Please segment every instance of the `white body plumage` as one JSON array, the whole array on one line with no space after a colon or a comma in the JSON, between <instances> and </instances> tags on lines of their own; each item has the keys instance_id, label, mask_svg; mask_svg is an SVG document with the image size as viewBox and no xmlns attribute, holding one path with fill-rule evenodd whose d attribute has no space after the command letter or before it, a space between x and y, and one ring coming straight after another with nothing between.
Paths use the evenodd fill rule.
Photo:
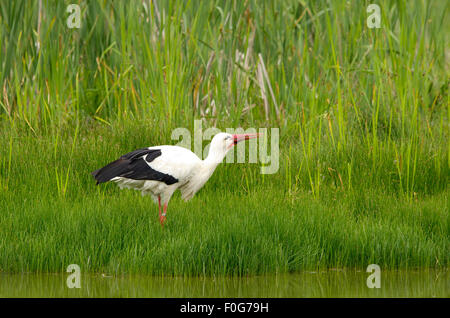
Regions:
<instances>
[{"instance_id":1,"label":"white body plumage","mask_svg":"<svg viewBox=\"0 0 450 318\"><path fill-rule=\"evenodd\" d=\"M149 147L148 150L157 149L161 150L162 154L150 162L146 162L152 169L172 176L179 181L174 184L168 185L161 181L149 180L136 180L124 177L116 177L110 180L117 183L120 188L129 188L141 191L142 195L151 195L155 202L158 203L158 195L163 203L168 203L175 190L180 189L183 200L188 200L192 198L198 190L200 190L213 173L219 163L209 163L208 160L202 160L189 150L180 146L162 145L164 146Z\"/></svg>"}]
</instances>

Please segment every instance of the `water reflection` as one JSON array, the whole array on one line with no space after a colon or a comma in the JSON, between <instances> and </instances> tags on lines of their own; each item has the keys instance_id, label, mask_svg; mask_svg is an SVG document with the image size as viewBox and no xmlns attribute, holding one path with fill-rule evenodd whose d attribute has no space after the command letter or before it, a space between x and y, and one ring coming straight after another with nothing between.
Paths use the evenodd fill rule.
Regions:
<instances>
[{"instance_id":1,"label":"water reflection","mask_svg":"<svg viewBox=\"0 0 450 318\"><path fill-rule=\"evenodd\" d=\"M105 277L101 275L81 275L81 289L67 289L66 280L69 274L0 274L0 297L160 297L164 298L191 297L450 297L450 269L443 270L397 271L381 271L381 289L369 289L365 283L369 274L363 271L332 271L304 272L296 274L270 275L240 278L234 277L202 277L198 278L186 277L156 277L139 275L110 277Z\"/></svg>"}]
</instances>

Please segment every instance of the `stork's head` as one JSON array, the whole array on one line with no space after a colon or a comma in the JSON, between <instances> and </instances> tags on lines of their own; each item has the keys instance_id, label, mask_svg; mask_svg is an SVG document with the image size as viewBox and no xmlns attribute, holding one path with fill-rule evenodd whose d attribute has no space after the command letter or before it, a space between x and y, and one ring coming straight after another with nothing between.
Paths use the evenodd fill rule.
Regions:
<instances>
[{"instance_id":1,"label":"stork's head","mask_svg":"<svg viewBox=\"0 0 450 318\"><path fill-rule=\"evenodd\" d=\"M216 161L221 162L229 150L238 143L242 141L257 138L262 135L257 133L241 134L231 134L222 132L215 135L212 140L210 146L209 151L208 158L214 159Z\"/></svg>"}]
</instances>

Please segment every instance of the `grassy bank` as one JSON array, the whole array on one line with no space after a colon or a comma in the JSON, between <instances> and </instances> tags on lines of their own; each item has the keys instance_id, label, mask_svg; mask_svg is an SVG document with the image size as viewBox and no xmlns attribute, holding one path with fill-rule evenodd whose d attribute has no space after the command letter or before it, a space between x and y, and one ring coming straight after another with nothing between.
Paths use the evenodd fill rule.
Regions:
<instances>
[{"instance_id":1,"label":"grassy bank","mask_svg":"<svg viewBox=\"0 0 450 318\"><path fill-rule=\"evenodd\" d=\"M331 1L327 2L189 1L182 6L160 1L81 1L81 29L69 29L66 24L68 1L17 1L0 3L0 271L64 271L68 264L77 263L86 271L116 273L187 274L248 274L282 272L316 268L353 267L364 268L373 262L385 268L449 267L450 244L449 193L449 159L448 34L443 31L449 8L445 1L380 2L382 28L370 30L366 24L368 2ZM161 230L153 202L132 191L121 191L112 184L96 187L89 173L125 153L144 146L173 143L170 132L177 127L193 128L194 119L203 119L203 127L275 127L280 129L280 168L276 174L262 176L258 164L227 164L220 166L203 190L188 204L181 201L178 194L170 201L167 226Z\"/></svg>"},{"instance_id":2,"label":"grassy bank","mask_svg":"<svg viewBox=\"0 0 450 318\"><path fill-rule=\"evenodd\" d=\"M88 133L80 133L74 144L68 136L58 143L47 137L20 136L13 139L8 185L0 194L0 251L0 267L3 271L22 272L36 271L55 272L64 271L68 264L76 263L87 271L113 273L190 274L249 274L294 271L318 268L354 267L363 268L374 262L385 268L445 267L449 265L449 228L448 195L446 191L431 195L418 194L412 199L394 193L378 184L369 188L363 180L351 190L343 189L330 178L317 199L306 186L288 186L292 168L288 163L287 153L301 153L301 146L282 146L281 151L284 155L279 172L273 175L261 175L257 164L225 164L219 167L211 179L192 201L184 203L178 194L170 201L167 226L162 230L157 217L157 208L149 197L142 198L139 193L131 190L121 190L113 184L95 187L90 171L141 142L137 128L117 136L117 129L101 128ZM8 138L2 138L2 149L8 149Z\"/></svg>"}]
</instances>

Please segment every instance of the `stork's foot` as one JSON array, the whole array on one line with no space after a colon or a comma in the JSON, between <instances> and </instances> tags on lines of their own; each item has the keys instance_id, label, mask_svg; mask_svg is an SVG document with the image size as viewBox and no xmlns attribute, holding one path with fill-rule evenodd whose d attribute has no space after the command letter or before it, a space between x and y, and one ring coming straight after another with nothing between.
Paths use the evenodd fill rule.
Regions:
<instances>
[{"instance_id":1,"label":"stork's foot","mask_svg":"<svg viewBox=\"0 0 450 318\"><path fill-rule=\"evenodd\" d=\"M166 219L167 205L167 203L165 203L163 207L163 212L164 213L160 214L160 223L163 228L164 224L164 223Z\"/></svg>"},{"instance_id":2,"label":"stork's foot","mask_svg":"<svg viewBox=\"0 0 450 318\"><path fill-rule=\"evenodd\" d=\"M160 218L160 223L163 228L166 218L167 217L163 214L161 214L159 220Z\"/></svg>"}]
</instances>

